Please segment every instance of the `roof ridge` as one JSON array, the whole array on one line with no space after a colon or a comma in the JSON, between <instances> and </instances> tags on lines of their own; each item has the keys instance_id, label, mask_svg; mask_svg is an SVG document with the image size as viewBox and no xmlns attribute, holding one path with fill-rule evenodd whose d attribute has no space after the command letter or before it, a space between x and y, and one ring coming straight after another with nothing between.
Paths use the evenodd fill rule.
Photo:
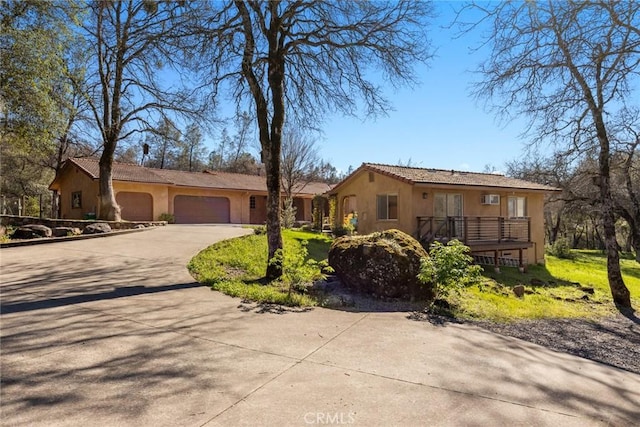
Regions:
<instances>
[{"instance_id":1,"label":"roof ridge","mask_svg":"<svg viewBox=\"0 0 640 427\"><path fill-rule=\"evenodd\" d=\"M446 172L450 173L452 172L456 173L469 174L485 175L494 176L501 176L505 177L507 176L501 173L498 174L489 172L485 172L465 171L453 169L448 169L432 168L412 166L396 165L377 163L364 162L363 165L374 166L392 167L406 169L416 169L437 172Z\"/></svg>"}]
</instances>

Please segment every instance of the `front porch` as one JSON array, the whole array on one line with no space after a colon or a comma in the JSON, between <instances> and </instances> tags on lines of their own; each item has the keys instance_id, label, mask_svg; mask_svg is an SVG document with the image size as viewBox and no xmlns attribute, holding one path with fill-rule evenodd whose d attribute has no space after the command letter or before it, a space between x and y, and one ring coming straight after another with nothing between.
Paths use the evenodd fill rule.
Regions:
<instances>
[{"instance_id":1,"label":"front porch","mask_svg":"<svg viewBox=\"0 0 640 427\"><path fill-rule=\"evenodd\" d=\"M456 239L470 247L472 256L480 264L492 264L497 268L501 265L508 265L515 266L517 259L499 255L505 251L518 251L517 266L524 269L524 250L534 247L531 236L530 218L480 217L452 216L450 217L417 217L417 229L415 235L418 241L427 248L435 241L445 243L451 240ZM492 252L492 256L485 255Z\"/></svg>"}]
</instances>

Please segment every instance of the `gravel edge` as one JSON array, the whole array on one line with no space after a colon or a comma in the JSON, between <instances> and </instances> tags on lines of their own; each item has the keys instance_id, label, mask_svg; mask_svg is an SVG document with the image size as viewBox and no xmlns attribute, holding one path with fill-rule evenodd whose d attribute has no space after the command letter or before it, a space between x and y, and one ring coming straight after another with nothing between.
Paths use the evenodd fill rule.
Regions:
<instances>
[{"instance_id":1,"label":"gravel edge","mask_svg":"<svg viewBox=\"0 0 640 427\"><path fill-rule=\"evenodd\" d=\"M521 321L513 323L500 323L484 321L467 321L463 323L473 324L492 332L517 338L543 346L559 352L563 352L602 363L634 373L640 374L640 319L632 315L628 317L621 314L592 321L577 319L546 319Z\"/></svg>"}]
</instances>

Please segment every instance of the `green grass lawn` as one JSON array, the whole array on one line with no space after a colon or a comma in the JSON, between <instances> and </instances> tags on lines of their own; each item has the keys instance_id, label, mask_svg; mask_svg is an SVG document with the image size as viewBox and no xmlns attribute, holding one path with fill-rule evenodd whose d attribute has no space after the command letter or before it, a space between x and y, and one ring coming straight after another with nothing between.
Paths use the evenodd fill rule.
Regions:
<instances>
[{"instance_id":1,"label":"green grass lawn","mask_svg":"<svg viewBox=\"0 0 640 427\"><path fill-rule=\"evenodd\" d=\"M286 275L281 282L265 283L264 279L267 263L267 243L266 234L250 235L217 243L205 249L193 258L188 265L189 272L200 282L208 284L214 289L232 296L259 302L281 304L289 306L316 306L316 301L304 293L304 286L295 286L295 292L290 292L291 283L310 283L322 276L319 267L306 263L307 260L325 261L332 239L319 234L294 230L283 230L284 256L285 266L295 266L295 269L285 269ZM306 260L300 257L307 250Z\"/></svg>"},{"instance_id":2,"label":"green grass lawn","mask_svg":"<svg viewBox=\"0 0 640 427\"><path fill-rule=\"evenodd\" d=\"M595 318L612 314L616 311L609 289L606 271L606 257L597 251L574 251L574 259L561 259L547 255L545 266L530 266L527 272L523 274L514 268L502 268L498 275L490 269L485 273L486 281L480 286L475 286L467 289L458 297L454 297L454 313L457 317L503 321L510 321L522 319L559 318ZM631 293L633 307L640 307L640 264L631 259L621 259L621 268L624 280ZM524 285L527 292L523 298L517 298L512 291L513 287L520 284ZM586 294L580 287L593 288L594 294ZM543 281L544 285L532 285L531 278Z\"/></svg>"},{"instance_id":3,"label":"green grass lawn","mask_svg":"<svg viewBox=\"0 0 640 427\"><path fill-rule=\"evenodd\" d=\"M521 273L515 268L503 268L497 275L491 267L485 271L483 284L464 289L461 294L448 297L453 315L460 318L506 321L525 319L558 318L583 318L592 319L613 314L616 310L611 297L606 274L606 257L597 251L573 251L574 259L561 259L547 255L545 266L538 265L530 266L526 273ZM330 238L317 233L289 230L283 230L285 274L283 281L265 284L264 277L267 260L267 246L266 235L250 235L217 243L204 250L191 260L188 266L191 273L198 281L208 284L214 289L229 295L255 301L293 306L312 306L318 304L312 295L306 294L304 285L322 277L319 266L307 264L301 255L307 252L306 260L322 261L326 259L331 242ZM621 265L624 280L631 293L633 306L640 309L640 265L631 258L622 258ZM516 297L512 290L515 285L524 285L526 293L523 298ZM290 292L292 281L303 286L293 286L294 291ZM586 293L582 288L593 288L593 293Z\"/></svg>"}]
</instances>

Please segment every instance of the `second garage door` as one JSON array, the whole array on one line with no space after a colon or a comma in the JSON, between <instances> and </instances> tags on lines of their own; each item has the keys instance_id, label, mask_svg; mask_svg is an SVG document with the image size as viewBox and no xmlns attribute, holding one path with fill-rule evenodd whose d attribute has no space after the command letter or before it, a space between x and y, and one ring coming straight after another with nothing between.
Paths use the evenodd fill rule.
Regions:
<instances>
[{"instance_id":1,"label":"second garage door","mask_svg":"<svg viewBox=\"0 0 640 427\"><path fill-rule=\"evenodd\" d=\"M177 195L174 200L174 214L176 223L188 224L207 223L230 223L230 203L228 198L224 197L208 197Z\"/></svg>"}]
</instances>

